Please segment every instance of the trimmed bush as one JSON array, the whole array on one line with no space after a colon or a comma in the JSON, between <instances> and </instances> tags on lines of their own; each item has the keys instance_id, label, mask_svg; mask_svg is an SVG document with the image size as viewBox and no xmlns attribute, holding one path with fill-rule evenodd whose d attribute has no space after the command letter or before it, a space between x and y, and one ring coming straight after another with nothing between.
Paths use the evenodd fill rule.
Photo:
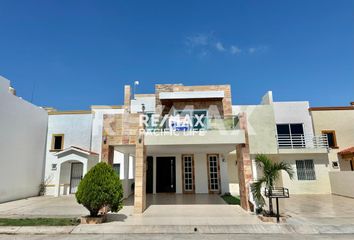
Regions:
<instances>
[{"instance_id":1,"label":"trimmed bush","mask_svg":"<svg viewBox=\"0 0 354 240\"><path fill-rule=\"evenodd\" d=\"M75 195L78 203L82 205L89 210L91 217L97 217L100 209L106 206L108 206L112 212L118 212L123 206L122 199L123 201L123 190L121 182L118 176L115 172L112 167L105 163L101 162L94 166L85 176L80 182L78 189Z\"/></svg>"}]
</instances>

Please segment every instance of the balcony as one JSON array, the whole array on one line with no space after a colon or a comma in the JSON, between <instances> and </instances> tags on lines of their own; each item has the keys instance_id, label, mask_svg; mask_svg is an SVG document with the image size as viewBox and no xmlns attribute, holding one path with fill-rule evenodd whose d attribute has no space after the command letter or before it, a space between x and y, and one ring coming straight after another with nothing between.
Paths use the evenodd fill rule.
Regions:
<instances>
[{"instance_id":1,"label":"balcony","mask_svg":"<svg viewBox=\"0 0 354 240\"><path fill-rule=\"evenodd\" d=\"M328 150L328 140L326 135L316 135L298 134L294 134L290 135L286 134L280 134L276 136L277 140L279 154L280 153L326 153Z\"/></svg>"},{"instance_id":2,"label":"balcony","mask_svg":"<svg viewBox=\"0 0 354 240\"><path fill-rule=\"evenodd\" d=\"M211 118L200 116L195 117L183 116L184 117L177 116L173 116L166 119L155 119L154 125L150 121L145 132L145 141L146 145L176 145L219 144L229 144L234 147L236 144L245 142L245 135L243 130L239 129L238 123L239 121L238 116Z\"/></svg>"},{"instance_id":3,"label":"balcony","mask_svg":"<svg viewBox=\"0 0 354 240\"><path fill-rule=\"evenodd\" d=\"M220 117L215 117L211 118L203 116L195 116L191 117L187 116L169 116L171 117L155 119L155 123L153 123L153 120L150 120L146 129L147 132L171 132L171 131L175 132L198 131L224 130L231 130L238 129L238 123L239 121L238 116Z\"/></svg>"}]
</instances>

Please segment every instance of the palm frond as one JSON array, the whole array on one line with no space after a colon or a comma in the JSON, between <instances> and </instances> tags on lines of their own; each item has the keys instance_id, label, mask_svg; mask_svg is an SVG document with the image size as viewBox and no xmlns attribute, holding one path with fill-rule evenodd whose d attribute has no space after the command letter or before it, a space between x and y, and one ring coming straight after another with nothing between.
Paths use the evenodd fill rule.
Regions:
<instances>
[{"instance_id":1,"label":"palm frond","mask_svg":"<svg viewBox=\"0 0 354 240\"><path fill-rule=\"evenodd\" d=\"M262 207L265 205L265 200L263 196L262 195L262 185L266 183L266 179L267 178L263 177L262 178L251 184L251 191L253 196L256 201L256 203Z\"/></svg>"},{"instance_id":2,"label":"palm frond","mask_svg":"<svg viewBox=\"0 0 354 240\"><path fill-rule=\"evenodd\" d=\"M294 173L294 171L292 167L289 163L284 162L280 162L278 163L274 163L274 170L278 172L282 170L284 170L288 174L290 179L293 179Z\"/></svg>"},{"instance_id":3,"label":"palm frond","mask_svg":"<svg viewBox=\"0 0 354 240\"><path fill-rule=\"evenodd\" d=\"M257 154L255 158L256 164L260 167L264 168L265 169L269 169L272 164L272 162L266 155L262 154Z\"/></svg>"}]
</instances>

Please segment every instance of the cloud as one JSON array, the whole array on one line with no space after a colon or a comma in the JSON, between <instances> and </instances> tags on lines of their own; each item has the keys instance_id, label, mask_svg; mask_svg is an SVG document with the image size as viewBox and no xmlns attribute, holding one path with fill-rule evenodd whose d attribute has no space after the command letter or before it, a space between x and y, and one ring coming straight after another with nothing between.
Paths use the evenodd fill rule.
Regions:
<instances>
[{"instance_id":1,"label":"cloud","mask_svg":"<svg viewBox=\"0 0 354 240\"><path fill-rule=\"evenodd\" d=\"M186 45L193 47L202 46L204 46L208 45L209 39L210 37L206 34L198 34L196 35L190 36L186 38Z\"/></svg>"},{"instance_id":2,"label":"cloud","mask_svg":"<svg viewBox=\"0 0 354 240\"><path fill-rule=\"evenodd\" d=\"M185 44L187 51L190 55L194 55L200 58L203 58L210 55L218 53L219 54L227 54L235 56L253 55L257 53L263 53L267 51L268 47L264 45L258 45L253 46L251 45L247 47L241 47L234 44L230 44L230 45L223 43L223 41L219 39L214 36L213 32L208 33L200 33L185 37Z\"/></svg>"},{"instance_id":3,"label":"cloud","mask_svg":"<svg viewBox=\"0 0 354 240\"><path fill-rule=\"evenodd\" d=\"M230 53L234 55L239 54L243 51L238 47L233 45L231 45L230 49Z\"/></svg>"},{"instance_id":4,"label":"cloud","mask_svg":"<svg viewBox=\"0 0 354 240\"><path fill-rule=\"evenodd\" d=\"M226 50L221 42L217 42L215 45L215 46L217 50L222 52Z\"/></svg>"},{"instance_id":5,"label":"cloud","mask_svg":"<svg viewBox=\"0 0 354 240\"><path fill-rule=\"evenodd\" d=\"M259 46L255 47L252 47L248 48L249 55L250 54L252 54L264 52L268 50L268 47L266 46Z\"/></svg>"},{"instance_id":6,"label":"cloud","mask_svg":"<svg viewBox=\"0 0 354 240\"><path fill-rule=\"evenodd\" d=\"M256 52L256 48L252 47L248 49L249 53L253 54L254 53Z\"/></svg>"}]
</instances>

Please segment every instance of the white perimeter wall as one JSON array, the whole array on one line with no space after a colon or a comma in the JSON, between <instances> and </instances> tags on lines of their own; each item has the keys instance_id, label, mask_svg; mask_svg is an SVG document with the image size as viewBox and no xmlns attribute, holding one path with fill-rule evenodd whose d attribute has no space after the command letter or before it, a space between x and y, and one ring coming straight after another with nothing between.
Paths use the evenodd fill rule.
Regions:
<instances>
[{"instance_id":1,"label":"white perimeter wall","mask_svg":"<svg viewBox=\"0 0 354 240\"><path fill-rule=\"evenodd\" d=\"M0 170L0 202L8 201L38 195L39 190L39 186L43 178L44 161L47 121L47 112L43 109L19 98L8 92L9 80L0 77L0 148L1 156L0 160L1 165Z\"/></svg>"},{"instance_id":2,"label":"white perimeter wall","mask_svg":"<svg viewBox=\"0 0 354 240\"><path fill-rule=\"evenodd\" d=\"M354 172L348 171L341 171L339 172L329 172L330 181L331 185L331 189L333 194L344 196L354 198L354 189L353 185L354 181Z\"/></svg>"}]
</instances>

